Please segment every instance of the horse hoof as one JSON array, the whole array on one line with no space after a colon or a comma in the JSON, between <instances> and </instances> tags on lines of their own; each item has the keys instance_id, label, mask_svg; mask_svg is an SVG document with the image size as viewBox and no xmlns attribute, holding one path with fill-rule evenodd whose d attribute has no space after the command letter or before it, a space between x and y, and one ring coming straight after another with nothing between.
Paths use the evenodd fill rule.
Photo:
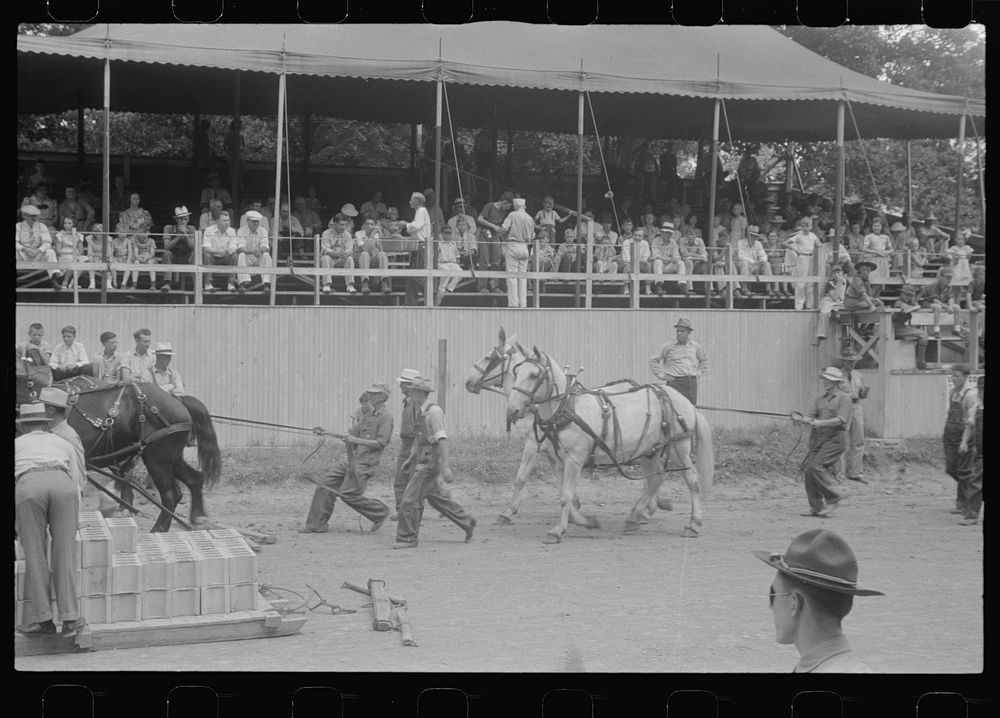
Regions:
<instances>
[{"instance_id":1,"label":"horse hoof","mask_svg":"<svg viewBox=\"0 0 1000 718\"><path fill-rule=\"evenodd\" d=\"M668 498L657 498L656 503L657 507L662 510L669 511L673 511L673 506L672 501Z\"/></svg>"},{"instance_id":2,"label":"horse hoof","mask_svg":"<svg viewBox=\"0 0 1000 718\"><path fill-rule=\"evenodd\" d=\"M543 540L544 543L549 544L557 544L561 542L561 535L556 533L548 532Z\"/></svg>"},{"instance_id":3,"label":"horse hoof","mask_svg":"<svg viewBox=\"0 0 1000 718\"><path fill-rule=\"evenodd\" d=\"M682 537L688 538L693 537L697 537L699 534L697 530L690 526L686 526L682 532Z\"/></svg>"},{"instance_id":4,"label":"horse hoof","mask_svg":"<svg viewBox=\"0 0 1000 718\"><path fill-rule=\"evenodd\" d=\"M493 525L511 525L512 523L511 519L507 515L502 514L497 517Z\"/></svg>"},{"instance_id":5,"label":"horse hoof","mask_svg":"<svg viewBox=\"0 0 1000 718\"><path fill-rule=\"evenodd\" d=\"M589 529L600 529L601 527L599 520L596 516L591 515L586 517L587 521L586 527Z\"/></svg>"},{"instance_id":6,"label":"horse hoof","mask_svg":"<svg viewBox=\"0 0 1000 718\"><path fill-rule=\"evenodd\" d=\"M641 521L626 521L624 531L624 533L634 533L638 531L640 526Z\"/></svg>"},{"instance_id":7,"label":"horse hoof","mask_svg":"<svg viewBox=\"0 0 1000 718\"><path fill-rule=\"evenodd\" d=\"M646 514L640 514L635 524L644 524L648 522L651 516Z\"/></svg>"}]
</instances>

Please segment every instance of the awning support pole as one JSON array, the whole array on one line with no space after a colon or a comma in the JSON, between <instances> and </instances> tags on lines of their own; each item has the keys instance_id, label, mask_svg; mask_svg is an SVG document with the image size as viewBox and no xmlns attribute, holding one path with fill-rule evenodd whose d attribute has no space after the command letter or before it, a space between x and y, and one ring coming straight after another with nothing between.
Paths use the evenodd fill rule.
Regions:
<instances>
[{"instance_id":1,"label":"awning support pole","mask_svg":"<svg viewBox=\"0 0 1000 718\"><path fill-rule=\"evenodd\" d=\"M106 57L104 71L103 119L104 123L102 174L102 217L104 225L104 233L102 239L102 256L106 261L109 256L109 232L114 231L116 223L111 221L110 212L110 63L110 57ZM112 281L113 276L106 273L101 286L101 303L106 305L108 284ZM106 40L106 49L110 47L110 40Z\"/></svg>"},{"instance_id":2,"label":"awning support pole","mask_svg":"<svg viewBox=\"0 0 1000 718\"><path fill-rule=\"evenodd\" d=\"M231 153L230 180L231 194L234 206L232 212L238 212L240 205L240 201L242 178L242 138L241 97L242 71L237 70L234 82L234 103L231 132L231 147L226 147L227 153ZM236 225L240 221L237 217Z\"/></svg>"},{"instance_id":3,"label":"awning support pole","mask_svg":"<svg viewBox=\"0 0 1000 718\"><path fill-rule=\"evenodd\" d=\"M837 105L837 127L836 131L837 153L837 173L835 199L834 220L835 234L833 244L826 249L831 257L837 257L837 246L841 241L843 202L845 190L846 159L845 154L845 103L842 99ZM818 255L814 252L813 263L814 274L818 275L825 272L825 267L818 265ZM816 293L814 306L818 307L820 302L821 284L813 284L810 290Z\"/></svg>"},{"instance_id":4,"label":"awning support pole","mask_svg":"<svg viewBox=\"0 0 1000 718\"><path fill-rule=\"evenodd\" d=\"M906 211L909 222L908 229L910 224L912 226L913 216L912 175L911 140L907 139L905 143L906 155L906 167L907 189Z\"/></svg>"},{"instance_id":5,"label":"awning support pole","mask_svg":"<svg viewBox=\"0 0 1000 718\"><path fill-rule=\"evenodd\" d=\"M280 237L279 236L281 193L281 174L283 155L285 106L286 76L283 71L279 76L277 116L277 135L276 154L275 187L274 195L275 199L271 221L272 247L276 266L278 262ZM276 289L278 275L275 275L270 286L270 305L275 305ZM289 247L288 260L292 259L291 241L289 237Z\"/></svg>"},{"instance_id":6,"label":"awning support pole","mask_svg":"<svg viewBox=\"0 0 1000 718\"><path fill-rule=\"evenodd\" d=\"M578 152L577 175L577 200L576 204L577 212L577 244L580 244L582 232L587 231L583 219L583 172L584 150L584 93L582 89L578 92ZM590 271L591 236L589 232L585 243L586 255L582 262L578 249L576 271L580 271L582 263L586 272ZM578 308L580 303L579 288L579 282L575 282L574 306ZM589 307L591 287L589 276L586 285L585 306ZM581 75L582 73L582 59L581 61Z\"/></svg>"},{"instance_id":7,"label":"awning support pole","mask_svg":"<svg viewBox=\"0 0 1000 718\"><path fill-rule=\"evenodd\" d=\"M710 166L708 174L709 182L709 195L707 224L709 244L712 249L716 248L716 239L714 235L714 221L716 206L717 167L718 157L718 144L720 121L721 98L717 98L714 103L711 150L710 155ZM711 271L711 262L708 270Z\"/></svg>"},{"instance_id":8,"label":"awning support pole","mask_svg":"<svg viewBox=\"0 0 1000 718\"><path fill-rule=\"evenodd\" d=\"M986 226L986 207L984 177L982 162L982 149L979 135L975 123L974 117L969 117L972 127L976 144L976 151L977 171L979 186L980 212L980 234L985 236Z\"/></svg>"},{"instance_id":9,"label":"awning support pole","mask_svg":"<svg viewBox=\"0 0 1000 718\"><path fill-rule=\"evenodd\" d=\"M438 208L442 206L440 193L441 189L442 120L443 110L443 84L442 69L439 59L438 79L436 85L435 147L435 162L434 179L435 201ZM425 266L430 270L435 269L434 250L436 234L440 229L434 222L432 217L432 231L426 247L426 261ZM427 277L425 292L425 304L428 308L433 306L435 289L433 276L429 273ZM433 211L434 207L428 207L429 211Z\"/></svg>"},{"instance_id":10,"label":"awning support pole","mask_svg":"<svg viewBox=\"0 0 1000 718\"><path fill-rule=\"evenodd\" d=\"M964 165L965 130L966 118L964 111L960 117L960 122L957 151L958 157L956 183L956 205L953 240L962 231L961 222L962 177Z\"/></svg>"}]
</instances>

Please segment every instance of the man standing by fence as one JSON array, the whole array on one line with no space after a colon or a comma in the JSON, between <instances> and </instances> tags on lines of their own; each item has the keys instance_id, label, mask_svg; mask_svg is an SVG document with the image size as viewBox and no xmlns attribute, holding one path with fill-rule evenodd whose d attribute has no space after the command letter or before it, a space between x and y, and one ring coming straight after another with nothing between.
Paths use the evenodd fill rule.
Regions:
<instances>
[{"instance_id":1,"label":"man standing by fence","mask_svg":"<svg viewBox=\"0 0 1000 718\"><path fill-rule=\"evenodd\" d=\"M700 344L690 338L693 328L691 322L685 318L680 318L675 325L676 339L663 345L659 353L650 359L650 366L653 374L667 385L683 394L693 405L697 404L697 388L698 379L707 368L707 354Z\"/></svg>"}]
</instances>

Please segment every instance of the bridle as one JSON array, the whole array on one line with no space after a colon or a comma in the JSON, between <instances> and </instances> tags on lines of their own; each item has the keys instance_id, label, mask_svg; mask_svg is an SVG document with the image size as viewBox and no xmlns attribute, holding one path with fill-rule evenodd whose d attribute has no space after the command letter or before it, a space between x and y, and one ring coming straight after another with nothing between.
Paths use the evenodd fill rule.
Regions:
<instances>
[{"instance_id":1,"label":"bridle","mask_svg":"<svg viewBox=\"0 0 1000 718\"><path fill-rule=\"evenodd\" d=\"M480 378L470 386L470 390L478 391L483 389L503 393L494 383L501 383L504 375L508 372L513 350L503 351L495 347L488 356L473 365L473 369L480 373ZM500 372L490 377L490 372L500 366ZM487 363L484 369L479 366L485 359Z\"/></svg>"},{"instance_id":2,"label":"bridle","mask_svg":"<svg viewBox=\"0 0 1000 718\"><path fill-rule=\"evenodd\" d=\"M514 385L512 389L525 395L532 404L541 404L549 402L564 396L558 392L551 369L551 359L543 353L544 363L538 358L528 357L512 367L511 372L516 383L517 376L516 371L525 364L531 364L537 367L539 371L535 379L535 384L530 390ZM537 399L536 395L543 385L548 385L548 390L544 399Z\"/></svg>"}]
</instances>

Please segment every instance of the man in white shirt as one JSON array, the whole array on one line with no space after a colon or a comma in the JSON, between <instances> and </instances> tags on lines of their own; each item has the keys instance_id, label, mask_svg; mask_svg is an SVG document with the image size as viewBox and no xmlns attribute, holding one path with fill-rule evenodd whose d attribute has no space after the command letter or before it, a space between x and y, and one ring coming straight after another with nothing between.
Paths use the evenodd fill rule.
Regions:
<instances>
[{"instance_id":1,"label":"man in white shirt","mask_svg":"<svg viewBox=\"0 0 1000 718\"><path fill-rule=\"evenodd\" d=\"M59 344L53 348L52 354L49 360L49 365L53 370L53 380L58 381L66 378L83 374L90 374L92 370L89 357L83 344L76 341L77 331L75 327L67 325L62 330L63 343Z\"/></svg>"},{"instance_id":2,"label":"man in white shirt","mask_svg":"<svg viewBox=\"0 0 1000 718\"><path fill-rule=\"evenodd\" d=\"M410 269L416 269L426 267L428 246L432 235L432 226L431 217L425 205L427 200L424 194L419 192L412 192L409 206L414 210L414 218L412 222L405 222L404 227L409 237L417 240L417 249L410 254ZM415 304L419 302L423 295L425 280L418 278L408 278L406 284L406 304Z\"/></svg>"},{"instance_id":3,"label":"man in white shirt","mask_svg":"<svg viewBox=\"0 0 1000 718\"><path fill-rule=\"evenodd\" d=\"M737 241L736 248L738 270L739 274L746 276L771 275L771 267L762 244L759 240L760 235L758 226L752 224L748 229L749 239L742 238ZM748 286L738 285L735 289L735 295L739 297L750 297L751 293Z\"/></svg>"},{"instance_id":4,"label":"man in white shirt","mask_svg":"<svg viewBox=\"0 0 1000 718\"><path fill-rule=\"evenodd\" d=\"M808 276L813 263L813 256L820 246L819 238L812 232L812 220L808 217L803 217L798 221L796 233L786 239L783 243L786 248L792 252L796 260L790 272L793 277ZM812 287L804 282L793 282L794 294L794 306L796 310L806 309L811 310L814 306Z\"/></svg>"},{"instance_id":5,"label":"man in white shirt","mask_svg":"<svg viewBox=\"0 0 1000 718\"><path fill-rule=\"evenodd\" d=\"M155 362L152 373L154 383L168 393L176 397L180 397L186 394L181 376L176 370L169 365L175 353L170 342L158 342L154 349Z\"/></svg>"},{"instance_id":6,"label":"man in white shirt","mask_svg":"<svg viewBox=\"0 0 1000 718\"><path fill-rule=\"evenodd\" d=\"M529 256L528 244L533 241L535 233L534 219L525 210L526 202L524 198L514 198L513 203L514 210L503 220L502 232L505 236L504 249L505 265L507 273L527 273ZM515 308L527 307L527 278L507 278L508 307Z\"/></svg>"},{"instance_id":7,"label":"man in white shirt","mask_svg":"<svg viewBox=\"0 0 1000 718\"><path fill-rule=\"evenodd\" d=\"M221 200L213 199L208 203L208 209L200 215L199 222L199 230L204 230L211 226L214 226L217 222L220 214L224 208Z\"/></svg>"},{"instance_id":8,"label":"man in white shirt","mask_svg":"<svg viewBox=\"0 0 1000 718\"><path fill-rule=\"evenodd\" d=\"M223 266L237 266L237 235L230 225L230 217L228 211L221 211L215 225L205 229L203 233L202 249L203 265L208 266L218 265ZM204 292L215 292L212 274L205 274ZM229 291L236 291L233 274L228 274L227 279Z\"/></svg>"},{"instance_id":9,"label":"man in white shirt","mask_svg":"<svg viewBox=\"0 0 1000 718\"><path fill-rule=\"evenodd\" d=\"M700 344L690 339L694 327L687 318L680 318L675 325L676 339L664 344L657 355L650 359L651 371L656 377L685 396L694 406L697 402L698 379L707 370L707 354Z\"/></svg>"},{"instance_id":10,"label":"man in white shirt","mask_svg":"<svg viewBox=\"0 0 1000 718\"><path fill-rule=\"evenodd\" d=\"M250 212L255 212L260 214L259 227L263 229L266 234L270 235L270 222L268 217L263 210L262 203L259 199L255 199L250 202L250 209L241 216L239 229L245 229L247 226L247 218Z\"/></svg>"},{"instance_id":11,"label":"man in white shirt","mask_svg":"<svg viewBox=\"0 0 1000 718\"><path fill-rule=\"evenodd\" d=\"M135 341L135 350L125 358L123 365L123 379L133 382L152 382L152 371L155 361L155 355L149 351L151 344L151 331L147 328L140 328L134 332L133 337Z\"/></svg>"},{"instance_id":12,"label":"man in white shirt","mask_svg":"<svg viewBox=\"0 0 1000 718\"><path fill-rule=\"evenodd\" d=\"M263 216L255 210L251 210L244 215L247 222L246 228L242 228L237 232L236 249L237 267L272 267L272 261L270 253L269 238L266 229L262 227ZM238 289L241 293L247 290L251 278L249 273L237 274ZM270 275L264 274L262 278L263 291L270 291Z\"/></svg>"},{"instance_id":13,"label":"man in white shirt","mask_svg":"<svg viewBox=\"0 0 1000 718\"><path fill-rule=\"evenodd\" d=\"M15 225L16 262L42 262L51 263L54 267L57 263L57 258L51 243L52 238L48 227L38 219L40 212L37 207L30 205L22 205L21 212L23 219ZM57 269L46 270L54 288L61 288L62 273Z\"/></svg>"}]
</instances>

